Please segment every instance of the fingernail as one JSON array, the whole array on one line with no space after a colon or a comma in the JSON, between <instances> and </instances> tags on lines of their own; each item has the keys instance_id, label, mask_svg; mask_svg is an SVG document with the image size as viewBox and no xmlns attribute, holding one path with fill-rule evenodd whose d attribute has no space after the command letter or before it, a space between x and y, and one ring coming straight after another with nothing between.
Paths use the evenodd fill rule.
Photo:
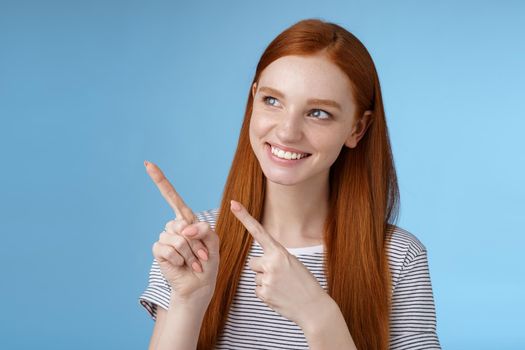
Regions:
<instances>
[{"instance_id":1,"label":"fingernail","mask_svg":"<svg viewBox=\"0 0 525 350\"><path fill-rule=\"evenodd\" d=\"M144 163L145 167L147 167L149 163L149 162L145 160Z\"/></svg>"},{"instance_id":2,"label":"fingernail","mask_svg":"<svg viewBox=\"0 0 525 350\"><path fill-rule=\"evenodd\" d=\"M235 201L233 200L231 200L231 208L235 211L240 211L241 209L240 205Z\"/></svg>"},{"instance_id":3,"label":"fingernail","mask_svg":"<svg viewBox=\"0 0 525 350\"><path fill-rule=\"evenodd\" d=\"M208 256L204 250L203 249L199 249L197 253L202 259L206 261L208 260Z\"/></svg>"},{"instance_id":4,"label":"fingernail","mask_svg":"<svg viewBox=\"0 0 525 350\"><path fill-rule=\"evenodd\" d=\"M196 272L202 272L202 270L200 266L197 262L193 262L192 267Z\"/></svg>"},{"instance_id":5,"label":"fingernail","mask_svg":"<svg viewBox=\"0 0 525 350\"><path fill-rule=\"evenodd\" d=\"M197 234L197 229L194 227L190 227L188 228L184 230L183 229L183 233L186 237L187 236L191 237Z\"/></svg>"}]
</instances>

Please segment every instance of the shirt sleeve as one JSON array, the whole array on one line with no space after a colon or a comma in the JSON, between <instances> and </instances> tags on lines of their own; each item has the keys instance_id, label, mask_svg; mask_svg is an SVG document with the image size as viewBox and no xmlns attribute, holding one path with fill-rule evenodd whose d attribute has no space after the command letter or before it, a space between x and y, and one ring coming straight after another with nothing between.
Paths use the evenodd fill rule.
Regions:
<instances>
[{"instance_id":1,"label":"shirt sleeve","mask_svg":"<svg viewBox=\"0 0 525 350\"><path fill-rule=\"evenodd\" d=\"M157 308L159 305L168 311L171 292L171 287L162 274L158 263L154 257L149 274L148 286L139 297L140 304L148 311L153 320L156 320Z\"/></svg>"},{"instance_id":2,"label":"shirt sleeve","mask_svg":"<svg viewBox=\"0 0 525 350\"><path fill-rule=\"evenodd\" d=\"M429 270L426 248L421 244L412 244L408 250L405 260L400 273L399 280L393 292L392 298L390 350L442 349L436 331L436 317L434 300Z\"/></svg>"}]
</instances>

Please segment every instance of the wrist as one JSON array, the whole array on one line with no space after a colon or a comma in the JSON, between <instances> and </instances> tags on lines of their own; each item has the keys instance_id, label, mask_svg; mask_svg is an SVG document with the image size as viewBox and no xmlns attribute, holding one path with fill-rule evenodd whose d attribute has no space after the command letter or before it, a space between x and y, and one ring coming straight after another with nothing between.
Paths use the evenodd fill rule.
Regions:
<instances>
[{"instance_id":1,"label":"wrist","mask_svg":"<svg viewBox=\"0 0 525 350\"><path fill-rule=\"evenodd\" d=\"M334 316L341 312L336 302L326 293L324 293L318 302L309 310L309 314L305 316L301 324L299 324L305 334L317 335L323 332L323 327L330 324L330 321L334 319Z\"/></svg>"},{"instance_id":2,"label":"wrist","mask_svg":"<svg viewBox=\"0 0 525 350\"><path fill-rule=\"evenodd\" d=\"M311 317L307 322L305 322L302 328L308 343L310 349L314 350L321 349L357 349L348 328L344 317L337 303L327 294L328 298L324 301L324 305L319 309L315 317Z\"/></svg>"},{"instance_id":3,"label":"wrist","mask_svg":"<svg viewBox=\"0 0 525 350\"><path fill-rule=\"evenodd\" d=\"M209 304L210 300L206 299L207 300L199 299L183 299L175 297L172 295L170 299L169 308L170 310L177 309L181 311L185 311L198 314L204 314Z\"/></svg>"},{"instance_id":4,"label":"wrist","mask_svg":"<svg viewBox=\"0 0 525 350\"><path fill-rule=\"evenodd\" d=\"M183 302L180 303L175 299L170 300L169 309L167 313L163 330L162 329L157 349L196 349L204 315L206 310L202 305L195 305L191 303ZM176 332L171 331L176 329Z\"/></svg>"}]
</instances>

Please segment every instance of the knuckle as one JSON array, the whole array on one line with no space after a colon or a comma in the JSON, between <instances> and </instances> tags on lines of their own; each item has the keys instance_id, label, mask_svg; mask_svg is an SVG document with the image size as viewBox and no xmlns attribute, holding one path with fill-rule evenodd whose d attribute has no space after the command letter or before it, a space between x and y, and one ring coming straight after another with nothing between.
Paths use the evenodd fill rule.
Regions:
<instances>
[{"instance_id":1,"label":"knuckle","mask_svg":"<svg viewBox=\"0 0 525 350\"><path fill-rule=\"evenodd\" d=\"M178 255L175 251L175 250L168 246L167 245L165 252L165 258L166 258L171 261L173 261L175 260L177 255Z\"/></svg>"},{"instance_id":2,"label":"knuckle","mask_svg":"<svg viewBox=\"0 0 525 350\"><path fill-rule=\"evenodd\" d=\"M171 220L167 222L165 226L165 230L169 232L169 231L173 231L173 228L174 220Z\"/></svg>"},{"instance_id":3,"label":"knuckle","mask_svg":"<svg viewBox=\"0 0 525 350\"><path fill-rule=\"evenodd\" d=\"M185 220L181 219L180 220L176 220L173 224L173 231L177 233L180 233L188 224Z\"/></svg>"},{"instance_id":4,"label":"knuckle","mask_svg":"<svg viewBox=\"0 0 525 350\"><path fill-rule=\"evenodd\" d=\"M177 256L174 262L174 265L177 266L183 266L184 264L184 260L181 256L177 254Z\"/></svg>"},{"instance_id":5,"label":"knuckle","mask_svg":"<svg viewBox=\"0 0 525 350\"><path fill-rule=\"evenodd\" d=\"M185 250L184 249L186 245L186 240L182 237L178 235L177 235L173 237L172 241L172 245L179 251Z\"/></svg>"}]
</instances>

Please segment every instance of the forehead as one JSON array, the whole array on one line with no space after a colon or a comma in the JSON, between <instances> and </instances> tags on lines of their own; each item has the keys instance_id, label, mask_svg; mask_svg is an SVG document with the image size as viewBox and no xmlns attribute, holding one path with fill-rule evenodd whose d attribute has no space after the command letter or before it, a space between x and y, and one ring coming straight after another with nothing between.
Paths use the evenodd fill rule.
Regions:
<instances>
[{"instance_id":1,"label":"forehead","mask_svg":"<svg viewBox=\"0 0 525 350\"><path fill-rule=\"evenodd\" d=\"M259 79L258 86L269 86L277 89L283 92L287 97L292 98L296 97L330 99L334 99L343 104L351 101L352 88L348 77L338 66L333 63L324 55L306 56L298 56L293 55L282 57L274 61L264 69Z\"/></svg>"}]
</instances>

